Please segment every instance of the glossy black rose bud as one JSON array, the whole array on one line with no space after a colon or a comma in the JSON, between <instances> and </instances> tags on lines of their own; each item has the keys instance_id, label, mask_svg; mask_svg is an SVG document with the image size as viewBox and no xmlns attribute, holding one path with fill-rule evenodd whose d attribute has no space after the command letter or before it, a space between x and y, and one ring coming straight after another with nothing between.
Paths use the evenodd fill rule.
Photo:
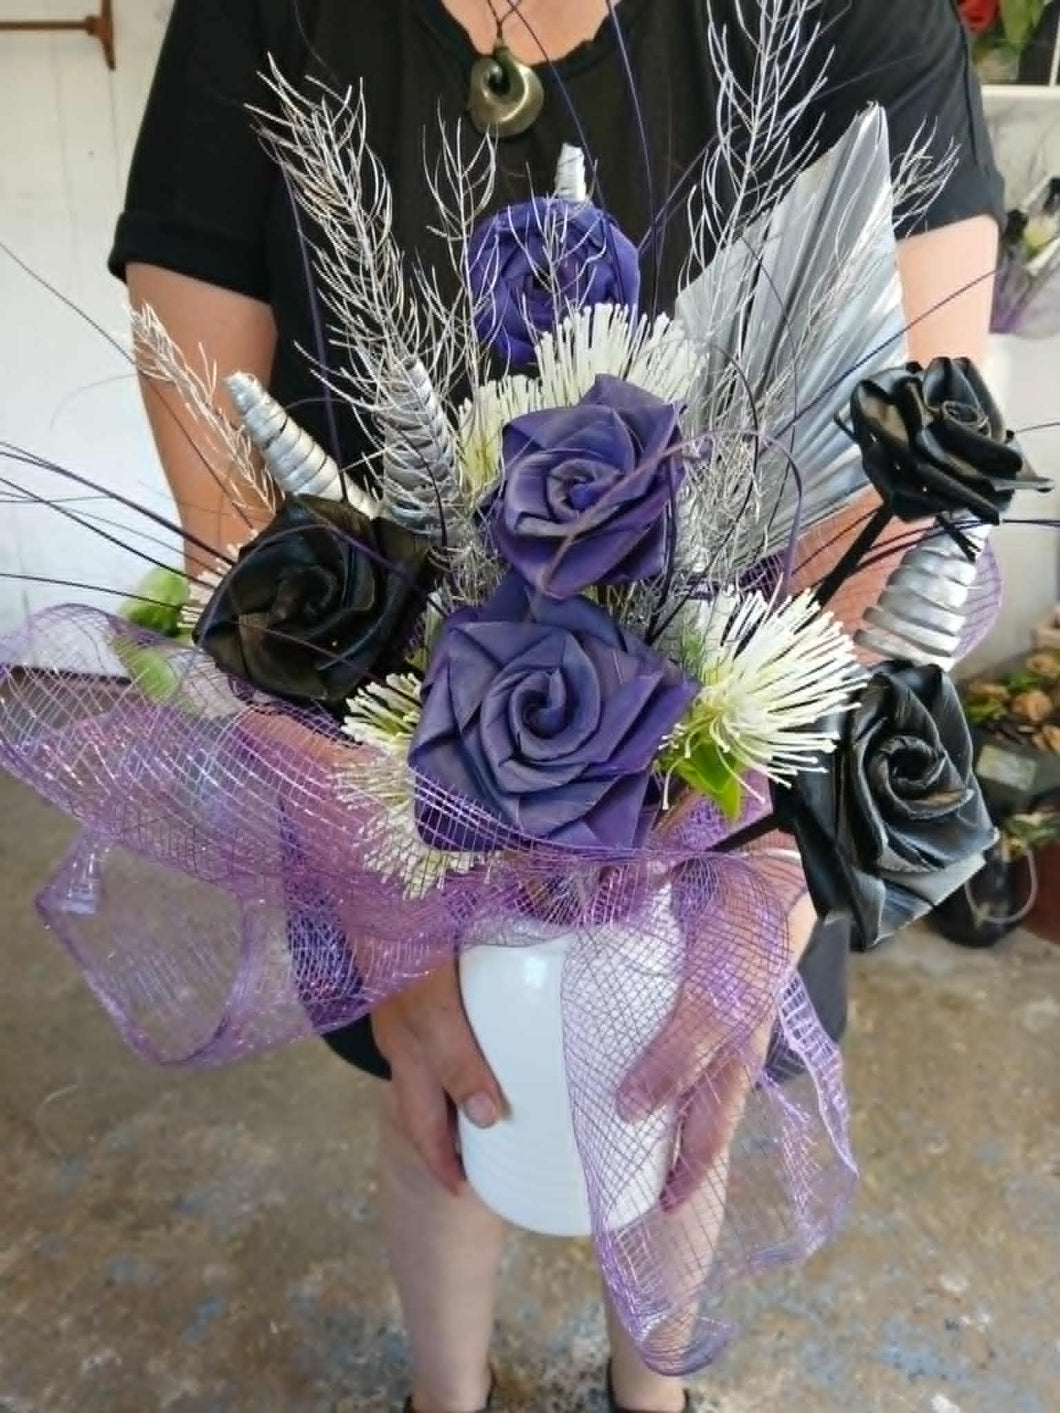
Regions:
<instances>
[{"instance_id":1,"label":"glossy black rose bud","mask_svg":"<svg viewBox=\"0 0 1060 1413\"><path fill-rule=\"evenodd\" d=\"M219 667L266 692L292 700L339 706L367 679L400 668L436 575L431 541L385 519L369 519L345 503L309 497L289 498L269 526L241 552L237 563L224 578L195 628L194 639Z\"/></svg>"},{"instance_id":2,"label":"glossy black rose bud","mask_svg":"<svg viewBox=\"0 0 1060 1413\"><path fill-rule=\"evenodd\" d=\"M796 837L813 903L822 918L845 916L853 920L862 950L869 948L938 905L977 873L997 836L973 769L974 751L956 687L939 668L892 661L877 667L857 708L841 720L837 748L820 772L804 772L789 787L774 788L774 807L779 824Z\"/></svg>"},{"instance_id":3,"label":"glossy black rose bud","mask_svg":"<svg viewBox=\"0 0 1060 1413\"><path fill-rule=\"evenodd\" d=\"M1051 483L1034 474L977 369L967 358L937 358L924 368L915 363L884 371L860 383L851 400L851 421L867 475L893 514L906 521L945 514L969 513L984 523L997 524L1008 509L1015 491L1029 488L1048 489Z\"/></svg>"}]
</instances>

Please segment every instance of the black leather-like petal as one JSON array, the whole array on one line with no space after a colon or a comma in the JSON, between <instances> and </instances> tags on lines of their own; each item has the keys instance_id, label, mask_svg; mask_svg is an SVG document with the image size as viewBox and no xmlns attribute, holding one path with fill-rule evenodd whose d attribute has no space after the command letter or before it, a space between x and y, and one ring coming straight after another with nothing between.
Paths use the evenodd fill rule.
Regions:
<instances>
[{"instance_id":1,"label":"black leather-like petal","mask_svg":"<svg viewBox=\"0 0 1060 1413\"><path fill-rule=\"evenodd\" d=\"M821 917L847 916L853 921L861 949L870 948L909 922L923 915L976 873L997 836L973 770L973 748L954 683L936 667L894 662L877 667L857 709L841 721L840 745L821 771L803 773L790 786L773 789L777 821L796 838L814 905Z\"/></svg>"},{"instance_id":2,"label":"black leather-like petal","mask_svg":"<svg viewBox=\"0 0 1060 1413\"><path fill-rule=\"evenodd\" d=\"M273 695L339 707L370 676L383 675L400 667L436 574L431 542L387 520L370 520L345 503L305 497L288 499L270 525L242 551L237 562L219 586L196 627L194 638L222 669Z\"/></svg>"},{"instance_id":3,"label":"black leather-like petal","mask_svg":"<svg viewBox=\"0 0 1060 1413\"><path fill-rule=\"evenodd\" d=\"M1033 473L976 367L967 359L939 358L924 368L914 363L879 373L857 386L851 401L851 420L867 476L894 514L904 520L959 513L970 514L987 523L999 523L1018 489L1049 489L1051 482Z\"/></svg>"}]
</instances>

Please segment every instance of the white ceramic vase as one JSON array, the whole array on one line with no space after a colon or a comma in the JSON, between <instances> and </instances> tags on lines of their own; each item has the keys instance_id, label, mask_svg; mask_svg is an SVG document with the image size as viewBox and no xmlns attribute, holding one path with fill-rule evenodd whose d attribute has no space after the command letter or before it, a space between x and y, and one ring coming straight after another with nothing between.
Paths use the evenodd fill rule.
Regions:
<instances>
[{"instance_id":1,"label":"white ceramic vase","mask_svg":"<svg viewBox=\"0 0 1060 1413\"><path fill-rule=\"evenodd\" d=\"M510 940L503 945L476 944L461 953L460 985L469 1022L507 1100L509 1114L489 1130L479 1130L461 1117L460 1134L464 1166L471 1186L488 1206L512 1224L540 1234L568 1237L587 1236L592 1228L586 1181L575 1138L564 1048L562 997L564 966L579 934L520 919L512 921ZM604 994L578 1021L580 1046L605 1044L619 1017L624 1055L636 1056L656 1033L675 1005L681 942L666 886L656 894L637 920L612 923L593 930L592 949L606 948L606 961L597 971ZM663 1109L641 1123L619 1124L614 1167L597 1164L596 1185L603 1220L611 1230L623 1228L647 1213L658 1198L670 1166L673 1149L673 1114Z\"/></svg>"}]
</instances>

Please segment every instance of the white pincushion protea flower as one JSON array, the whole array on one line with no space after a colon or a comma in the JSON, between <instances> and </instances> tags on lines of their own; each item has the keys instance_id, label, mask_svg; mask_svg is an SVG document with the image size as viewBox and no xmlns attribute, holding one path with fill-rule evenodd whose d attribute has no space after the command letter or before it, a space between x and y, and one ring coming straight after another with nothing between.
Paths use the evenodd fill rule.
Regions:
<instances>
[{"instance_id":1,"label":"white pincushion protea flower","mask_svg":"<svg viewBox=\"0 0 1060 1413\"><path fill-rule=\"evenodd\" d=\"M698 360L694 346L679 326L662 315L653 322L622 307L603 304L576 311L564 318L553 332L543 335L537 345L539 376L513 375L482 385L462 409L459 420L461 477L465 489L477 495L487 491L501 475L502 431L511 420L535 410L574 406L585 396L601 374L621 378L667 402L684 405L694 384Z\"/></svg>"},{"instance_id":2,"label":"white pincushion protea flower","mask_svg":"<svg viewBox=\"0 0 1060 1413\"><path fill-rule=\"evenodd\" d=\"M590 389L599 375L619 377L667 402L682 404L687 400L694 381L697 360L694 346L682 329L664 315L652 321L622 306L596 305L571 313L553 331L542 336L537 346L541 405L548 407L575 405Z\"/></svg>"},{"instance_id":3,"label":"white pincushion protea flower","mask_svg":"<svg viewBox=\"0 0 1060 1413\"><path fill-rule=\"evenodd\" d=\"M411 673L388 675L384 682L367 682L347 704L347 713L342 730L359 744L371 746L385 753L392 753L397 749L403 759L420 718L421 681Z\"/></svg>"},{"instance_id":4,"label":"white pincushion protea flower","mask_svg":"<svg viewBox=\"0 0 1060 1413\"><path fill-rule=\"evenodd\" d=\"M523 375L515 375L484 384L477 389L473 399L463 405L459 419L460 464L462 482L466 490L476 497L490 488L500 474L502 432L505 426L515 418L544 407L540 386L536 381Z\"/></svg>"},{"instance_id":5,"label":"white pincushion protea flower","mask_svg":"<svg viewBox=\"0 0 1060 1413\"><path fill-rule=\"evenodd\" d=\"M810 590L777 606L760 593L740 594L731 590L702 606L698 649L702 666L703 686L688 716L677 728L667 746L667 767L682 775L681 761L691 761L703 747L737 776L754 770L776 781L819 766L819 758L835 749L837 731L821 725L822 719L852 707L865 674L856 660L854 644L830 612L820 608Z\"/></svg>"},{"instance_id":6,"label":"white pincushion protea flower","mask_svg":"<svg viewBox=\"0 0 1060 1413\"><path fill-rule=\"evenodd\" d=\"M370 770L353 767L338 783L338 797L351 805L371 804L371 819L359 836L365 863L379 876L400 881L406 899L418 899L443 882L449 873L466 873L482 861L479 855L443 852L424 844L415 822L415 777L407 762L409 746L420 716L420 680L411 674L390 674L384 683L368 683L348 703L348 712L341 729L357 743L373 750Z\"/></svg>"}]
</instances>

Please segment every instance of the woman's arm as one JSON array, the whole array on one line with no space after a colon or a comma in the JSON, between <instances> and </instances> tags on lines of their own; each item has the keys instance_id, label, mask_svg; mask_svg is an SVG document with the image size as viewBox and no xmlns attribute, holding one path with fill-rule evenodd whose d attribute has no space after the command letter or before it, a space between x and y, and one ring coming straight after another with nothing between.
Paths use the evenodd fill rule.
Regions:
<instances>
[{"instance_id":1,"label":"woman's arm","mask_svg":"<svg viewBox=\"0 0 1060 1413\"><path fill-rule=\"evenodd\" d=\"M985 355L998 250L998 226L990 216L983 215L920 234L899 242L899 266L909 333L910 355L924 365L936 356L965 356L980 364Z\"/></svg>"},{"instance_id":2,"label":"woman's arm","mask_svg":"<svg viewBox=\"0 0 1060 1413\"><path fill-rule=\"evenodd\" d=\"M271 308L258 300L152 265L129 264L126 277L134 309L149 304L178 348L192 361L200 347L208 361L217 365L219 390L226 375L237 370L254 374L267 386L276 345L276 330ZM141 376L141 389L153 436L185 530L221 553L251 537L246 515L236 510L223 487L230 468L203 460L201 432L179 394L170 386ZM202 568L202 551L189 544L187 565L192 572ZM229 417L235 416L225 397L217 405Z\"/></svg>"}]
</instances>

